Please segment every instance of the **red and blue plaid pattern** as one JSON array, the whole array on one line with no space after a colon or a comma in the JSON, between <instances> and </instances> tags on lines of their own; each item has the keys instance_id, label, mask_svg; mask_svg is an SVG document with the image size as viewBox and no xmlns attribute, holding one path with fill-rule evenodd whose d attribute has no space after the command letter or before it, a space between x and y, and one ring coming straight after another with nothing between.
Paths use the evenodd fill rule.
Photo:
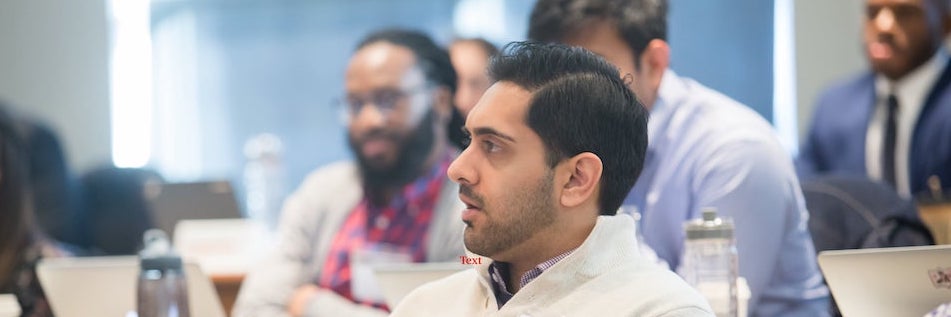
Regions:
<instances>
[{"instance_id":1,"label":"red and blue plaid pattern","mask_svg":"<svg viewBox=\"0 0 951 317\"><path fill-rule=\"evenodd\" d=\"M383 244L411 252L413 262L426 262L426 243L429 226L442 185L446 179L446 171L452 159L452 155L447 155L424 176L405 186L402 190L386 207L371 206L366 197L356 206L347 218L336 235L330 247L330 254L317 281L318 286L332 290L338 294L360 304L388 310L385 304L377 302L366 302L355 299L352 292L350 259L351 251L361 249L368 244Z\"/></svg>"}]
</instances>

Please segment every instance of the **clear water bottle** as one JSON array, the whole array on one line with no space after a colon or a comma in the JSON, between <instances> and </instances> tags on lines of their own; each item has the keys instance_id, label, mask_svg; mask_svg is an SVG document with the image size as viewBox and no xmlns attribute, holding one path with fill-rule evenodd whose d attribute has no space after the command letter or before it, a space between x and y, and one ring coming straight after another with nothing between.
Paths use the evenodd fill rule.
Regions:
<instances>
[{"instance_id":1,"label":"clear water bottle","mask_svg":"<svg viewBox=\"0 0 951 317\"><path fill-rule=\"evenodd\" d=\"M285 190L285 173L283 159L283 146L281 140L276 135L264 133L253 137L245 143L244 152L247 160L244 170L244 175L245 200L248 217L264 224L271 230L275 230L280 214L280 209L283 202Z\"/></svg>"},{"instance_id":2,"label":"clear water bottle","mask_svg":"<svg viewBox=\"0 0 951 317\"><path fill-rule=\"evenodd\" d=\"M140 273L137 284L137 317L189 317L190 313L187 290L187 286L181 258L171 249L168 237L162 230L152 229L145 232L144 237L145 248L140 252Z\"/></svg>"},{"instance_id":3,"label":"clear water bottle","mask_svg":"<svg viewBox=\"0 0 951 317\"><path fill-rule=\"evenodd\" d=\"M738 313L738 296L737 289L738 267L738 259L734 236L734 224L728 219L718 218L716 208L703 208L702 218L689 221L684 224L686 236L684 252L682 263L679 273L689 284L693 286L707 299L717 316L722 317L726 316L735 317Z\"/></svg>"}]
</instances>

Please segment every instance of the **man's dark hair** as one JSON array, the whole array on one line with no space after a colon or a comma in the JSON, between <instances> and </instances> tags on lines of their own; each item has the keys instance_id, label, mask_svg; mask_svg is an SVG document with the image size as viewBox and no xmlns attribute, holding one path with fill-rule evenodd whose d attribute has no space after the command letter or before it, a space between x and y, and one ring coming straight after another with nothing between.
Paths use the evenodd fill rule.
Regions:
<instances>
[{"instance_id":1,"label":"man's dark hair","mask_svg":"<svg viewBox=\"0 0 951 317\"><path fill-rule=\"evenodd\" d=\"M579 47L531 42L514 42L505 46L500 54L491 60L488 72L493 80L513 83L531 92L532 97L526 119L527 125L539 135L545 146L547 163L551 168L565 159L584 152L590 152L598 156L603 164L599 205L602 215L614 215L642 171L648 139L646 129L648 113L619 75L616 67L595 54Z\"/></svg>"},{"instance_id":2,"label":"man's dark hair","mask_svg":"<svg viewBox=\"0 0 951 317\"><path fill-rule=\"evenodd\" d=\"M449 55L447 51L439 46L428 36L424 33L415 30L395 29L385 29L370 34L362 40L357 46L357 50L361 49L366 46L378 42L385 42L406 48L412 51L417 61L418 65L423 72L428 82L435 85L444 87L454 94L456 89L457 79L457 75L451 63Z\"/></svg>"},{"instance_id":3,"label":"man's dark hair","mask_svg":"<svg viewBox=\"0 0 951 317\"><path fill-rule=\"evenodd\" d=\"M635 67L639 67L638 59L650 41L654 39L667 40L667 0L538 0L535 5L530 16L528 38L535 41L552 42L560 42L595 23L602 22L612 23L631 50L635 59Z\"/></svg>"},{"instance_id":4,"label":"man's dark hair","mask_svg":"<svg viewBox=\"0 0 951 317\"><path fill-rule=\"evenodd\" d=\"M483 38L476 37L474 38L459 38L454 40L452 44L469 42L478 45L482 50L485 55L491 57L499 53L499 49L495 45Z\"/></svg>"}]
</instances>

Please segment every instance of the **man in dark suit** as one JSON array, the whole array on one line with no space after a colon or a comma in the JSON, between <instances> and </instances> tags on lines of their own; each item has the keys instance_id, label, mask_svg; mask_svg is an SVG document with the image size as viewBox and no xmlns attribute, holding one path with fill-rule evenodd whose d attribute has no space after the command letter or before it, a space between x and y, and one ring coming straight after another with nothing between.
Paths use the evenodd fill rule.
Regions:
<instances>
[{"instance_id":1,"label":"man in dark suit","mask_svg":"<svg viewBox=\"0 0 951 317\"><path fill-rule=\"evenodd\" d=\"M948 0L867 0L864 27L864 48L872 70L829 89L818 100L810 132L802 148L798 164L801 176L827 173L861 175L890 184L903 196L907 197L928 189L928 179L938 179L945 188L951 188L951 65L943 40L951 28L951 16Z\"/></svg>"}]
</instances>

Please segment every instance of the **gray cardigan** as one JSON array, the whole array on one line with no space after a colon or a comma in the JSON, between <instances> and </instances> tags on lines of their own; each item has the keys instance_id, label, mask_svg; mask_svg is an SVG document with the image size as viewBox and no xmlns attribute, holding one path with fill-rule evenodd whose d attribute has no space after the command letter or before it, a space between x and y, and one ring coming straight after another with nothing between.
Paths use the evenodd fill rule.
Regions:
<instances>
[{"instance_id":1,"label":"gray cardigan","mask_svg":"<svg viewBox=\"0 0 951 317\"><path fill-rule=\"evenodd\" d=\"M330 164L310 174L295 193L288 198L284 205L275 249L246 275L232 314L237 317L264 316L287 316L286 306L296 288L311 282L319 276L327 258L331 243L345 219L362 198L363 193L358 170L352 162ZM465 254L463 240L464 225L459 215L465 207L459 199L457 185L447 179L439 194L429 229L426 254L429 262L452 261ZM307 316L386 316L385 312L358 305L332 292L323 292L313 298L307 309Z\"/></svg>"}]
</instances>

